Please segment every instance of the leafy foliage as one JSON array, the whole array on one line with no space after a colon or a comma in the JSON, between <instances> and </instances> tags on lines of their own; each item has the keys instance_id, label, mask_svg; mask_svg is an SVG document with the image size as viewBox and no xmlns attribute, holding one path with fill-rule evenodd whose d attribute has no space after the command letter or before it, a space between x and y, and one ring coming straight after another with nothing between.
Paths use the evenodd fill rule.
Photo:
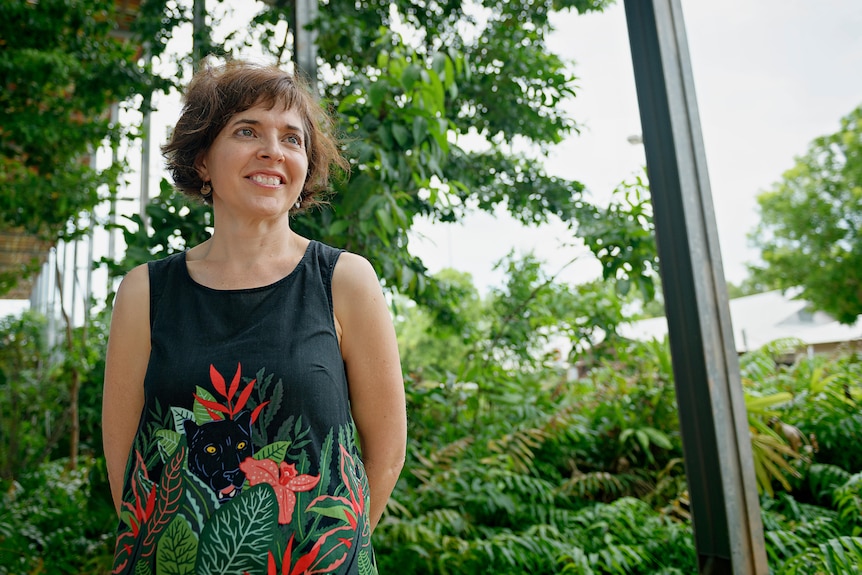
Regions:
<instances>
[{"instance_id":1,"label":"leafy foliage","mask_svg":"<svg viewBox=\"0 0 862 575\"><path fill-rule=\"evenodd\" d=\"M78 214L92 208L105 197L105 189L115 185L123 167L120 163L100 171L88 162L87 155L105 140L116 146L121 137L130 137L132 133L110 121L109 108L112 104L130 101L134 96L149 91L148 75L137 63L137 47L117 34L117 19L114 0L41 0L37 2L2 0L0 4L0 87L0 181L3 191L0 195L0 228L21 230L51 243L77 234L74 221ZM16 277L2 277L0 289L7 290L16 283Z\"/></svg>"},{"instance_id":2,"label":"leafy foliage","mask_svg":"<svg viewBox=\"0 0 862 575\"><path fill-rule=\"evenodd\" d=\"M70 406L73 372L79 371L78 421L80 426L80 451L90 457L101 449L100 423L102 375L107 330L99 317L95 318L87 330L77 329L72 332L73 348L52 348L47 340L48 326L45 318L29 311L19 317L9 316L0 320L0 431L4 440L0 443L0 479L13 479L45 462L69 453L70 430L72 425Z\"/></svg>"},{"instance_id":3,"label":"leafy foliage","mask_svg":"<svg viewBox=\"0 0 862 575\"><path fill-rule=\"evenodd\" d=\"M585 203L580 184L547 176L538 158L512 151L536 146L540 152L577 127L557 104L573 93L572 77L545 45L549 9L601 9L606 2L439 2L424 6L409 1L352 3L335 0L316 22L322 67L317 83L324 100L341 118L354 171L349 184L340 183L330 208L296 221L299 232L364 253L376 262L388 286L417 300L396 299L410 413L409 461L387 512L374 535L381 571L425 573L693 573L696 569L669 352L665 342L634 343L617 336L628 292L651 299L656 263L644 180L623 184L607 209ZM781 343L742 358L754 442L759 441L763 514L770 560L776 573L851 572L859 567L860 507L859 355L801 360L788 367L777 364ZM4 483L0 522L0 548L17 552L0 554L0 572L98 572L107 569L115 518L100 459L89 464L91 475L61 470L64 463L36 432L44 456L27 459L25 474ZM524 223L539 223L553 216L567 222L602 262L604 281L578 286L560 285L533 256L503 259L507 282L482 299L464 274L449 273L430 279L421 263L410 255L407 232L417 216L453 222L471 209L493 210L502 204ZM40 324L3 324L2 386L18 385L16 397L55 417L62 413L49 399L65 392L65 363L45 368ZM180 204L166 184L148 210L152 230L139 218L123 233L131 250L114 272L205 239L209 213L205 207ZM227 55L258 39L280 60L289 52L277 26L291 18L288 3L276 3L255 17L248 36L233 31L221 43L205 37L197 44ZM145 1L135 25L159 57L178 26L191 20L187 2ZM82 390L99 389L98 362L87 357L77 364L92 382ZM97 417L98 391L84 398L86 420ZM178 542L186 536L182 523L164 527ZM98 356L105 342L94 334L90 349ZM476 149L463 143L473 134L483 142ZM186 70L189 59L182 57L176 70ZM20 422L37 427L32 413Z\"/></svg>"},{"instance_id":4,"label":"leafy foliage","mask_svg":"<svg viewBox=\"0 0 862 575\"><path fill-rule=\"evenodd\" d=\"M407 390L411 418L408 464L374 538L380 569L421 574L464 573L693 573L696 566L667 342L632 343L616 340L605 356L591 359L585 375L568 371L554 355L520 353L519 347L541 351L552 314L594 304L550 281L533 258L507 260L512 275L505 287L480 299L465 276L446 274L454 295L451 310L464 310L475 333L418 306L401 306L405 323L419 311L430 333L456 343L463 332L472 337L427 371L414 364ZM860 456L851 437L842 438L843 452L818 450L819 434L828 434L833 421L843 421L859 394L857 355L803 358L790 366L776 362L791 342L779 342L741 358L753 430L773 439L788 467L778 465L761 500L769 560L773 573L852 572L859 567L859 539L862 534L862 476L859 469L841 467ZM62 460L31 468L14 483L5 482L0 517L0 547L14 546L16 554L0 554L0 572L14 573L40 559L48 572L100 572L107 569L115 518L101 460L90 463L90 474L65 472ZM805 439L798 443L779 422L799 430ZM486 344L495 332L503 333L498 350ZM62 379L49 378L41 387L62 386ZM182 525L175 525L177 541L184 539ZM7 377L15 376L10 363L3 364ZM517 329L509 330L509 316L517 318ZM620 297L613 288L600 297ZM11 334L22 328L8 323Z\"/></svg>"},{"instance_id":5,"label":"leafy foliage","mask_svg":"<svg viewBox=\"0 0 862 575\"><path fill-rule=\"evenodd\" d=\"M473 209L493 211L502 206L525 224L538 224L557 217L576 230L578 223L590 221L583 234L596 238L604 233L608 274L635 282L644 293L652 294L652 279L642 271L655 266L655 253L643 210L649 206L639 181L640 195L627 193L630 209L603 212L583 200L583 184L546 175L539 156L577 127L559 104L575 94L573 77L565 61L547 49L551 10L601 11L607 1L552 2L524 1L445 2L424 6L408 1L364 2L360 8L341 0L330 3L309 26L315 30L319 72L314 81L325 105L338 115L352 169L350 181L336 181L329 208L299 217L293 225L299 233L367 255L388 287L431 305L447 297L427 275L424 265L410 253L408 233L417 217L454 222ZM230 2L216 2L217 9L231 14L239 24L216 41L208 23L196 31L205 50L232 57L245 55L252 46L265 51L279 64L287 64L292 55L287 47L297 26L288 3L273 2L243 25L243 17ZM134 29L144 38L157 38L150 52L159 57L166 73L162 79L183 78L189 68L187 55L178 56L171 67L164 47L180 26L192 20L187 4L153 0L143 5Z\"/></svg>"},{"instance_id":6,"label":"leafy foliage","mask_svg":"<svg viewBox=\"0 0 862 575\"><path fill-rule=\"evenodd\" d=\"M415 573L490 572L585 573L689 573L697 570L689 525L688 498L682 464L670 359L666 343L633 344L616 340L612 353L593 363L585 378L563 378L553 365L497 351L481 370L450 372L444 380L426 381L417 369L408 391L412 417L409 475L401 480L391 510L374 535L383 566L406 566ZM859 496L859 476L830 463L818 449L818 434L825 431L797 417L808 411L827 421L855 407L845 402L858 395L856 355L804 358L789 366L783 362L794 343L785 340L744 356L741 361L755 455L762 470L760 477L769 561L775 573L852 572L859 567L857 555ZM545 314L558 314L558 327L566 319L557 308L537 306L543 282L527 259L510 262L508 287L469 305L487 310L480 316L490 338L496 317L518 316L523 337L543 341L528 325L543 326ZM844 437L842 461L855 458L854 440ZM482 355L481 346L463 356L467 364ZM507 348L507 340L500 337L498 348ZM571 306L585 305L575 298Z\"/></svg>"},{"instance_id":7,"label":"leafy foliage","mask_svg":"<svg viewBox=\"0 0 862 575\"><path fill-rule=\"evenodd\" d=\"M764 266L752 268L753 276L759 282L780 289L802 287L801 297L813 303L818 309L828 312L843 323L852 324L862 312L862 244L858 232L862 225L862 105L843 118L839 132L815 139L808 150L771 190L763 193L758 198L762 220L751 236L754 242L760 248Z\"/></svg>"},{"instance_id":8,"label":"leafy foliage","mask_svg":"<svg viewBox=\"0 0 862 575\"><path fill-rule=\"evenodd\" d=\"M121 276L134 267L154 259L162 258L208 239L212 221L212 210L203 203L196 203L176 192L167 180L162 179L160 183L160 194L150 200L145 209L147 222L138 214L128 215L129 224L116 224L116 228L122 232L126 246L122 261L116 261L104 257L101 262L107 266L109 273L113 276Z\"/></svg>"},{"instance_id":9,"label":"leafy foliage","mask_svg":"<svg viewBox=\"0 0 862 575\"><path fill-rule=\"evenodd\" d=\"M3 482L0 500L0 573L10 575L22 573L105 573L109 567L114 545L114 515L112 503L103 494L107 489L107 477L103 462L93 461L75 471L65 469L67 461L62 458L30 469L15 482Z\"/></svg>"}]
</instances>

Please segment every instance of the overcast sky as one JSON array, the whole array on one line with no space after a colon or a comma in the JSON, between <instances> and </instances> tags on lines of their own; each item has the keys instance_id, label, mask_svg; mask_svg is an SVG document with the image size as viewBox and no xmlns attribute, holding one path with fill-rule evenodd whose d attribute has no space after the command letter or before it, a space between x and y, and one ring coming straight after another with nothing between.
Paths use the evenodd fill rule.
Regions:
<instances>
[{"instance_id":1,"label":"overcast sky","mask_svg":"<svg viewBox=\"0 0 862 575\"><path fill-rule=\"evenodd\" d=\"M746 235L757 223L755 195L774 184L815 137L837 131L840 119L862 102L862 4L859 0L726 0L722 2L682 1L726 279L738 283L746 276L745 263L755 261L758 254L749 248ZM578 79L578 97L569 105L573 116L585 129L562 144L546 162L549 173L585 182L595 200L604 201L616 184L640 172L644 159L642 146L629 144L627 137L641 133L624 9L621 2L603 13L583 16L568 14L555 18L558 31L550 40L550 48L573 62ZM524 229L505 217L475 216L462 225L421 225L419 231L425 236L410 243L432 272L447 266L471 272L480 289L502 282L502 275L490 268L511 249L536 252L552 273L581 252L565 245L571 239L562 226L552 225L539 229ZM584 258L561 276L572 282L598 277L598 266Z\"/></svg>"}]
</instances>

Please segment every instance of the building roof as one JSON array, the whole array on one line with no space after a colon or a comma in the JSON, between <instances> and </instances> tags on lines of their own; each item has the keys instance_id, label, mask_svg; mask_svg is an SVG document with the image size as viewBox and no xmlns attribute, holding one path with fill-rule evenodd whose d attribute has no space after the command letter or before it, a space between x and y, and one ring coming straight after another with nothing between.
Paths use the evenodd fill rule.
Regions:
<instances>
[{"instance_id":1,"label":"building roof","mask_svg":"<svg viewBox=\"0 0 862 575\"><path fill-rule=\"evenodd\" d=\"M792 294L785 294L777 290L730 300L729 305L735 345L738 354L757 349L770 342L786 338L796 338L808 345L839 344L845 342L862 341L862 320L850 326L841 324L824 312L812 312L808 301L794 299ZM663 339L669 331L665 317L657 317L630 323L619 328L620 335L637 340Z\"/></svg>"},{"instance_id":2,"label":"building roof","mask_svg":"<svg viewBox=\"0 0 862 575\"><path fill-rule=\"evenodd\" d=\"M29 298L37 272L38 268L45 260L50 249L50 244L18 228L1 228L0 233L0 274L8 274L17 276L17 283L12 289L0 295L1 299L25 299Z\"/></svg>"}]
</instances>

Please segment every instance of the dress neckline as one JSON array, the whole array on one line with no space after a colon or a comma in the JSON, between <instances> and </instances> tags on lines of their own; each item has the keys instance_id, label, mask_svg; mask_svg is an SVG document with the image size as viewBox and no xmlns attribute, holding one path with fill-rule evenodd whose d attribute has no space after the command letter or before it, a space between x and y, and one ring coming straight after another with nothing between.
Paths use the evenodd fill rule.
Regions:
<instances>
[{"instance_id":1,"label":"dress neckline","mask_svg":"<svg viewBox=\"0 0 862 575\"><path fill-rule=\"evenodd\" d=\"M312 250L312 246L317 242L311 239L300 259L292 270L285 276L267 285L245 288L218 289L203 284L194 279L189 272L188 267L187 256L188 250L184 251L181 258L183 273L187 281L197 288L210 292L230 294L231 293L251 293L264 291L272 289L290 280L306 262Z\"/></svg>"}]
</instances>

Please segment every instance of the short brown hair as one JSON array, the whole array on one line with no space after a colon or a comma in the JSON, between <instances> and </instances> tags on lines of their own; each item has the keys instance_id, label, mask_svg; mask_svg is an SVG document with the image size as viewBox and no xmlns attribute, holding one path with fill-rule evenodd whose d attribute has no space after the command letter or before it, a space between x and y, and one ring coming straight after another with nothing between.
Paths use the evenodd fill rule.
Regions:
<instances>
[{"instance_id":1,"label":"short brown hair","mask_svg":"<svg viewBox=\"0 0 862 575\"><path fill-rule=\"evenodd\" d=\"M339 144L333 130L333 120L316 101L304 81L274 66L267 66L236 60L221 66L212 66L204 62L187 87L181 114L168 143L161 148L175 187L188 196L211 203L211 198L204 198L200 191L203 183L195 167L200 156L207 151L232 116L258 105L273 107L280 105L297 111L303 119L308 169L305 183L300 196L300 210L319 204L321 193L328 189L331 168L338 167L347 173L349 166L339 150Z\"/></svg>"}]
</instances>

